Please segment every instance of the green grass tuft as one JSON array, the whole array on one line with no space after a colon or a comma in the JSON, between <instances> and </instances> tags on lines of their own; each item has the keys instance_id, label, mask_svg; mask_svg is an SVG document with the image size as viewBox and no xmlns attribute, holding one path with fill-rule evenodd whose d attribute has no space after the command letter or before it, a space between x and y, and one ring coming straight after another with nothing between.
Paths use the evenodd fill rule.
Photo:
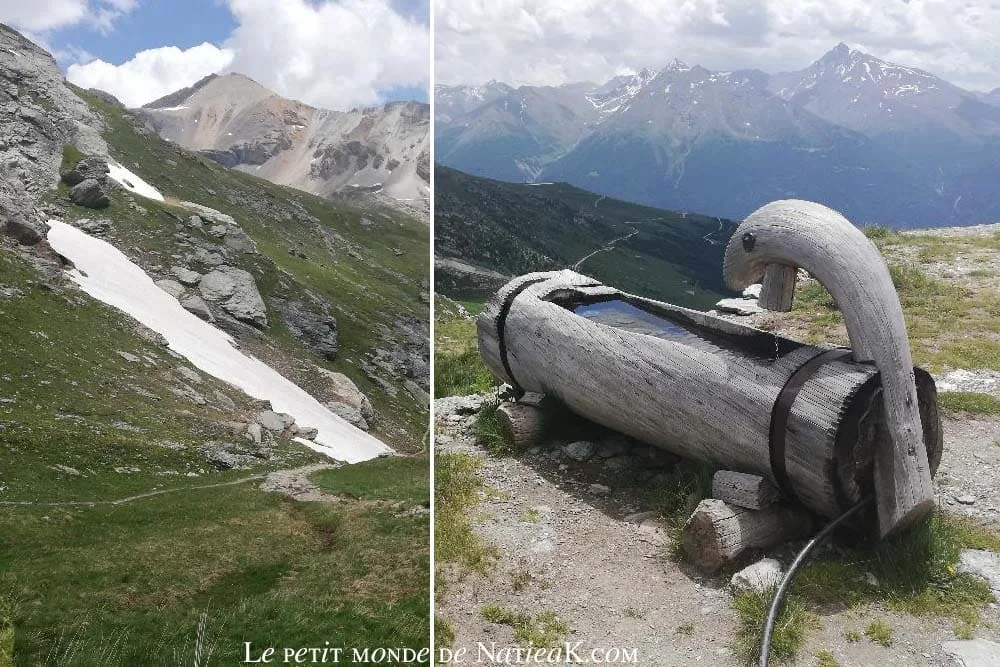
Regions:
<instances>
[{"instance_id":1,"label":"green grass tuft","mask_svg":"<svg viewBox=\"0 0 1000 667\"><path fill-rule=\"evenodd\" d=\"M481 465L479 460L467 453L437 453L435 459L435 511L434 522L436 559L438 563L453 563L465 571L486 572L495 561L496 551L485 544L473 531L468 511L479 502L479 495L483 488L483 482L478 472Z\"/></svg>"},{"instance_id":2,"label":"green grass tuft","mask_svg":"<svg viewBox=\"0 0 1000 667\"><path fill-rule=\"evenodd\" d=\"M1000 414L1000 399L988 394L973 392L939 392L938 397L939 405L946 410L953 412L965 412L975 414Z\"/></svg>"},{"instance_id":3,"label":"green grass tuft","mask_svg":"<svg viewBox=\"0 0 1000 667\"><path fill-rule=\"evenodd\" d=\"M543 611L532 617L529 613L517 612L498 605L489 605L482 608L481 613L484 619L492 623L511 627L514 631L514 639L520 643L535 647L554 647L568 636L569 626L552 611Z\"/></svg>"},{"instance_id":4,"label":"green grass tuft","mask_svg":"<svg viewBox=\"0 0 1000 667\"><path fill-rule=\"evenodd\" d=\"M983 606L994 599L989 586L975 577L957 572L955 566L962 548L994 548L1000 546L1000 538L972 522L937 512L928 521L904 535L871 545L854 548L840 547L825 553L804 567L796 581L795 591L809 601L822 604L839 603L852 607L881 602L889 609L913 614L952 617L976 623ZM866 572L874 576L874 582L868 582Z\"/></svg>"},{"instance_id":5,"label":"green grass tuft","mask_svg":"<svg viewBox=\"0 0 1000 667\"><path fill-rule=\"evenodd\" d=\"M435 640L436 647L452 647L455 641L456 635L453 624L449 621L438 616L434 618Z\"/></svg>"},{"instance_id":6,"label":"green grass tuft","mask_svg":"<svg viewBox=\"0 0 1000 667\"><path fill-rule=\"evenodd\" d=\"M502 427L497 412L500 402L492 402L483 406L477 415L473 427L473 431L476 437L478 444L494 456L500 457L507 456L515 452L514 443Z\"/></svg>"},{"instance_id":7,"label":"green grass tuft","mask_svg":"<svg viewBox=\"0 0 1000 667\"><path fill-rule=\"evenodd\" d=\"M884 622L876 620L871 622L864 631L865 636L875 643L887 648L892 645L892 637L893 631L891 627Z\"/></svg>"},{"instance_id":8,"label":"green grass tuft","mask_svg":"<svg viewBox=\"0 0 1000 667\"><path fill-rule=\"evenodd\" d=\"M840 667L840 663L836 659L832 652L828 650L822 650L816 654L817 661L816 667Z\"/></svg>"},{"instance_id":9,"label":"green grass tuft","mask_svg":"<svg viewBox=\"0 0 1000 667\"><path fill-rule=\"evenodd\" d=\"M890 227L882 225L869 224L861 228L866 237L875 242L883 241L898 235L898 232Z\"/></svg>"},{"instance_id":10,"label":"green grass tuft","mask_svg":"<svg viewBox=\"0 0 1000 667\"><path fill-rule=\"evenodd\" d=\"M756 665L760 658L760 645L764 624L774 591L773 587L766 590L751 589L739 592L733 597L733 605L737 613L739 625L733 647L736 655L746 665ZM777 665L794 661L796 655L805 643L807 631L818 625L818 618L806 609L801 600L796 595L790 595L786 600L774 628L771 650L771 664Z\"/></svg>"},{"instance_id":11,"label":"green grass tuft","mask_svg":"<svg viewBox=\"0 0 1000 667\"><path fill-rule=\"evenodd\" d=\"M676 633L682 635L686 636L690 636L694 634L695 628L694 623L690 622L686 622L679 625L675 630Z\"/></svg>"}]
</instances>

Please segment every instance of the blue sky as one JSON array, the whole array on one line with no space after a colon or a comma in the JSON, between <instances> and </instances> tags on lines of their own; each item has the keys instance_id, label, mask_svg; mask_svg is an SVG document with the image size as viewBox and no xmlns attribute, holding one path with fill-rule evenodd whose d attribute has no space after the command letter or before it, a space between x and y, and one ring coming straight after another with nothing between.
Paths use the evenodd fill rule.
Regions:
<instances>
[{"instance_id":1,"label":"blue sky","mask_svg":"<svg viewBox=\"0 0 1000 667\"><path fill-rule=\"evenodd\" d=\"M236 27L236 22L227 7L212 0L146 0L116 21L112 33L107 36L83 23L52 31L49 45L60 50L80 49L110 63L119 64L130 59L139 51L169 45L186 49L206 41L221 45Z\"/></svg>"},{"instance_id":2,"label":"blue sky","mask_svg":"<svg viewBox=\"0 0 1000 667\"><path fill-rule=\"evenodd\" d=\"M233 71L245 74L281 94L321 107L341 109L403 99L428 100L429 69L429 0L33 0L0 0L0 22L11 24L51 50L74 84L106 90L134 107L188 85L212 72Z\"/></svg>"}]
</instances>

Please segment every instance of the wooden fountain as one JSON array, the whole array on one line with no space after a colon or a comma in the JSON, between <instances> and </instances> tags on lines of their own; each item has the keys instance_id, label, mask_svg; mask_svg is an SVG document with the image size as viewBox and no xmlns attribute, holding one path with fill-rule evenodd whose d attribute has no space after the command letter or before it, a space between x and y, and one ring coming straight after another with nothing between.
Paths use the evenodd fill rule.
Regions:
<instances>
[{"instance_id":1,"label":"wooden fountain","mask_svg":"<svg viewBox=\"0 0 1000 667\"><path fill-rule=\"evenodd\" d=\"M716 500L703 502L689 522L684 546L710 568L721 566L749 549L800 536L812 528L811 516L835 517L867 495L875 494L877 512L870 522L879 536L904 531L925 519L933 508L932 476L941 457L942 439L934 382L928 373L913 366L902 311L886 265L876 247L841 214L813 202L783 199L759 208L738 227L726 249L723 270L726 283L735 290L762 281L760 305L771 310L790 310L798 268L806 270L830 291L844 317L852 348L809 345L713 315L629 294L570 270L529 274L516 278L499 290L478 318L479 351L492 372L526 398L523 407L513 404L502 415L519 438L538 439L542 422L536 406L541 395L556 398L579 416L684 457L708 462L718 467Z\"/></svg>"}]
</instances>

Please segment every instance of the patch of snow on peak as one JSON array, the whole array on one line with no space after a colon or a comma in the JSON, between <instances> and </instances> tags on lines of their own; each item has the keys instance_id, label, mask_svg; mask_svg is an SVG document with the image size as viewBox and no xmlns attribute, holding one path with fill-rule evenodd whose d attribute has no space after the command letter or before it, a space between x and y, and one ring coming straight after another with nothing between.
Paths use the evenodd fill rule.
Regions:
<instances>
[{"instance_id":1,"label":"patch of snow on peak","mask_svg":"<svg viewBox=\"0 0 1000 667\"><path fill-rule=\"evenodd\" d=\"M113 160L108 160L109 174L110 178L131 192L147 198L159 201L164 201L164 197L157 189L123 166Z\"/></svg>"},{"instance_id":2,"label":"patch of snow on peak","mask_svg":"<svg viewBox=\"0 0 1000 667\"><path fill-rule=\"evenodd\" d=\"M270 401L274 411L291 414L300 426L318 428L316 441L297 439L300 443L334 459L355 463L393 452L390 448L374 437L354 427L319 403L316 399L266 364L237 350L230 336L184 309L177 300L156 286L150 276L114 246L57 220L51 220L48 239L53 248L77 266L68 276L91 296L130 315L146 326L164 336L171 349L185 357L197 368L242 390L254 398Z\"/></svg>"},{"instance_id":3,"label":"patch of snow on peak","mask_svg":"<svg viewBox=\"0 0 1000 667\"><path fill-rule=\"evenodd\" d=\"M179 111L188 109L191 107L184 105L178 105L180 106L166 107L156 109L156 111L168 111L166 112L175 111Z\"/></svg>"}]
</instances>

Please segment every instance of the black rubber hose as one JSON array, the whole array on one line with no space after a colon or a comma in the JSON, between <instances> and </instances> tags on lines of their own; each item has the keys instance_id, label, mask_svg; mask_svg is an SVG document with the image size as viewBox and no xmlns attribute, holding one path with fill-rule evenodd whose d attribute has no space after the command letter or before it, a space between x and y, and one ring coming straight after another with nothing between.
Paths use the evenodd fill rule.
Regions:
<instances>
[{"instance_id":1,"label":"black rubber hose","mask_svg":"<svg viewBox=\"0 0 1000 667\"><path fill-rule=\"evenodd\" d=\"M768 667L774 626L780 611L783 598L797 570L807 558L812 550L821 543L838 527L874 500L874 496L867 496L831 522L826 526L809 541L796 556L780 583L773 597L764 626L760 652L759 667Z\"/></svg>"}]
</instances>

